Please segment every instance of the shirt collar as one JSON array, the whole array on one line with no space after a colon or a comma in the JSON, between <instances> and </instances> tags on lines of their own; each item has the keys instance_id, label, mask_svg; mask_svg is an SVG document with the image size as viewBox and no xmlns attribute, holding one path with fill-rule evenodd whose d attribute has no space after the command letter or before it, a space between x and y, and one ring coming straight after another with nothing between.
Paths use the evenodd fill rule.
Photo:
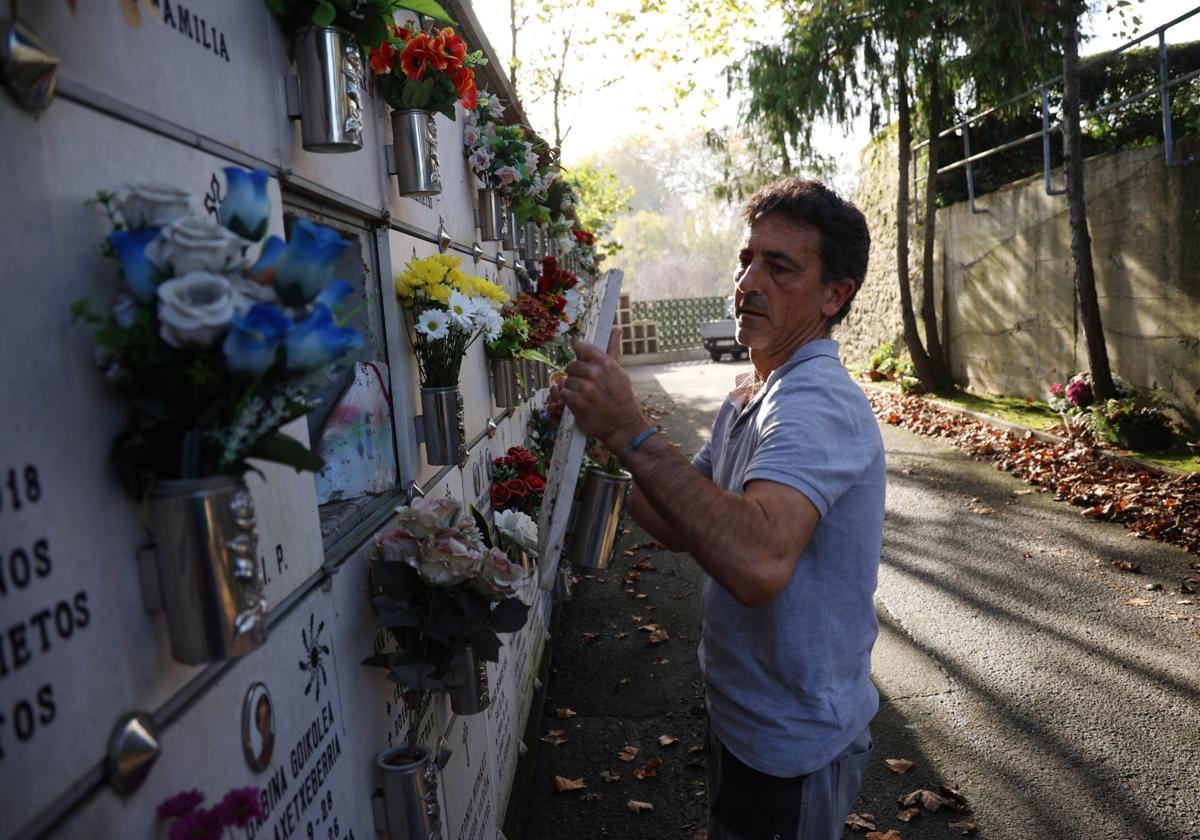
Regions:
<instances>
[{"instance_id":1,"label":"shirt collar","mask_svg":"<svg viewBox=\"0 0 1200 840\"><path fill-rule=\"evenodd\" d=\"M740 413L744 415L761 400L768 391L789 371L804 362L819 356L827 356L840 361L838 354L839 345L836 340L825 338L812 340L798 347L785 362L770 373L764 385L743 406ZM729 395L736 407L742 394L742 388L751 380L738 377L736 390ZM754 376L752 371L748 376Z\"/></svg>"}]
</instances>

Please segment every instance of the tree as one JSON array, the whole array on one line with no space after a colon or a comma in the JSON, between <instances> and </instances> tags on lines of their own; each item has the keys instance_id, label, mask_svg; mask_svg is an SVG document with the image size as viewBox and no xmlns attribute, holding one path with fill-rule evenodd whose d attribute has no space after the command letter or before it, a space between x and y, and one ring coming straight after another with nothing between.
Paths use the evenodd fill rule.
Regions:
<instances>
[{"instance_id":1,"label":"tree","mask_svg":"<svg viewBox=\"0 0 1200 840\"><path fill-rule=\"evenodd\" d=\"M1063 138L1067 193L1076 300L1084 330L1094 396L1098 402L1114 398L1116 394L1108 358L1096 290L1085 197L1079 95L1078 21L1084 4L1075 0L1061 0L1064 17L1063 36Z\"/></svg>"},{"instance_id":2,"label":"tree","mask_svg":"<svg viewBox=\"0 0 1200 840\"><path fill-rule=\"evenodd\" d=\"M566 178L573 186L579 201L576 211L579 224L581 228L594 234L596 238L596 250L613 256L621 247L620 243L612 236L617 217L631 208L630 202L635 192L634 188L622 182L611 168L602 166L593 160L573 167L566 174Z\"/></svg>"}]
</instances>

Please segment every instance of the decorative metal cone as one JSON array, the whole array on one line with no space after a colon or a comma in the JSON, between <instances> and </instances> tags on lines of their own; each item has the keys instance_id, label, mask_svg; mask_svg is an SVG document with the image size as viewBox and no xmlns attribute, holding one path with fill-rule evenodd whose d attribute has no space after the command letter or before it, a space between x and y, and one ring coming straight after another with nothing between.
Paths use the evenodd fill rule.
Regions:
<instances>
[{"instance_id":1,"label":"decorative metal cone","mask_svg":"<svg viewBox=\"0 0 1200 840\"><path fill-rule=\"evenodd\" d=\"M54 99L59 71L59 58L24 24L14 18L0 23L0 77L20 106L36 113L47 108Z\"/></svg>"},{"instance_id":2,"label":"decorative metal cone","mask_svg":"<svg viewBox=\"0 0 1200 840\"><path fill-rule=\"evenodd\" d=\"M296 34L295 51L300 90L301 112L301 141L306 151L323 153L342 153L358 151L363 146L363 106L365 73L359 46L348 31L334 27L313 27L305 27Z\"/></svg>"}]
</instances>

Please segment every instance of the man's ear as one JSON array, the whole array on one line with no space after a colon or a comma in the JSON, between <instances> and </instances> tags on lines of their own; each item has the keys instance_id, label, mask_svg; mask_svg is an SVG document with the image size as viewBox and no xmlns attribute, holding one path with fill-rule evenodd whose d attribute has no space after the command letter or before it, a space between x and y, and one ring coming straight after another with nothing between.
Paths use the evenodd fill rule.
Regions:
<instances>
[{"instance_id":1,"label":"man's ear","mask_svg":"<svg viewBox=\"0 0 1200 840\"><path fill-rule=\"evenodd\" d=\"M834 280L825 285L825 297L822 305L821 312L826 318L832 318L839 312L846 303L854 297L857 290L855 282L849 279Z\"/></svg>"}]
</instances>

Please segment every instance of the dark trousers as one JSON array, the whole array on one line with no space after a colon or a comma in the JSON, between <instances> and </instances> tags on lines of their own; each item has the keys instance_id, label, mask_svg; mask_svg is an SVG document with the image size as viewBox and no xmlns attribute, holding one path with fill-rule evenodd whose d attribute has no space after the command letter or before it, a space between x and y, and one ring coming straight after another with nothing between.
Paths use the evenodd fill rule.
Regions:
<instances>
[{"instance_id":1,"label":"dark trousers","mask_svg":"<svg viewBox=\"0 0 1200 840\"><path fill-rule=\"evenodd\" d=\"M867 727L845 751L825 767L810 774L787 778L772 776L753 769L736 758L709 729L706 769L709 808L708 840L836 840L841 837L844 822L851 810L872 752L871 734Z\"/></svg>"}]
</instances>

